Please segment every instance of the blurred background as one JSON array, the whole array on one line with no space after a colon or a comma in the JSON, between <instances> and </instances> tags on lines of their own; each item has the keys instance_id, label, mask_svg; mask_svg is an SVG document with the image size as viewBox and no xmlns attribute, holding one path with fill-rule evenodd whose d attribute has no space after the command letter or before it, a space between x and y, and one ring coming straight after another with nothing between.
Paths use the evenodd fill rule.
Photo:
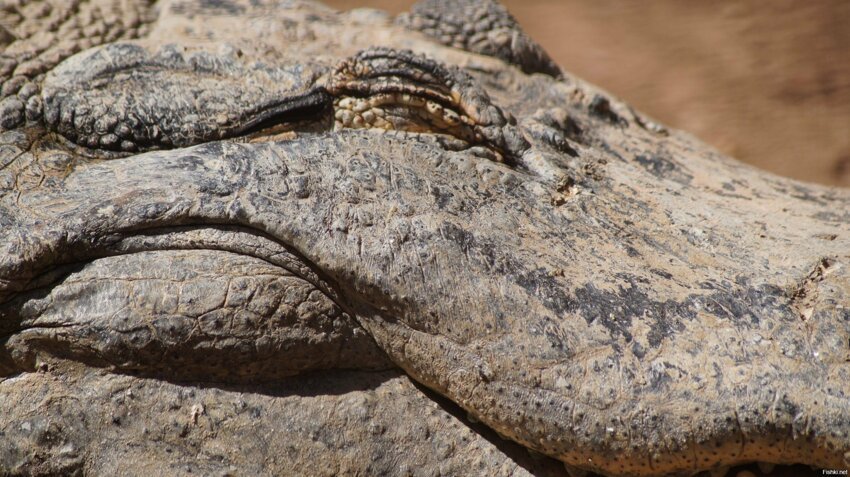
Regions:
<instances>
[{"instance_id":1,"label":"blurred background","mask_svg":"<svg viewBox=\"0 0 850 477\"><path fill-rule=\"evenodd\" d=\"M781 175L832 185L850 186L850 0L756 0L713 2L706 0L656 0L637 2L622 0L502 0L530 36L537 40L564 69L615 94L661 122L689 132L734 157ZM323 0L334 8L347 9L366 6L383 9L395 14L408 10L414 0Z\"/></svg>"}]
</instances>

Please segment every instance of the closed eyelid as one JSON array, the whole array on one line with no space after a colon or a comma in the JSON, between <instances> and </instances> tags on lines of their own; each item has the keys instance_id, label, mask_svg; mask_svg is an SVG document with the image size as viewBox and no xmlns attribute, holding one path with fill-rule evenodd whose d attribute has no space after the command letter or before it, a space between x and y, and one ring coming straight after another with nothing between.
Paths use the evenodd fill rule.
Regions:
<instances>
[{"instance_id":1,"label":"closed eyelid","mask_svg":"<svg viewBox=\"0 0 850 477\"><path fill-rule=\"evenodd\" d=\"M203 51L192 51L172 44L151 53L137 44L113 44L73 57L62 64L47 77L43 90L46 126L78 145L94 149L129 152L180 147L242 135L258 126L304 116L323 109L329 104L326 95L314 86L316 73L302 66L269 66L258 62L250 63L225 55L217 55Z\"/></svg>"}]
</instances>

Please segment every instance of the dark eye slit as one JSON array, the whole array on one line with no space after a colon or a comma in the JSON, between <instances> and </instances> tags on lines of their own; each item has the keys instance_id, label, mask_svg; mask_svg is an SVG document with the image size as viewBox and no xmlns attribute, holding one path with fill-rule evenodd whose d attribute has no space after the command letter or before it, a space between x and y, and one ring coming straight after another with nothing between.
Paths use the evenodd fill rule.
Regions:
<instances>
[{"instance_id":1,"label":"dark eye slit","mask_svg":"<svg viewBox=\"0 0 850 477\"><path fill-rule=\"evenodd\" d=\"M279 102L264 106L256 112L246 115L245 121L223 135L222 139L230 137L250 135L261 132L274 127L286 124L293 124L305 121L319 121L325 118L331 117L332 97L323 89L317 88L300 97L288 98Z\"/></svg>"}]
</instances>

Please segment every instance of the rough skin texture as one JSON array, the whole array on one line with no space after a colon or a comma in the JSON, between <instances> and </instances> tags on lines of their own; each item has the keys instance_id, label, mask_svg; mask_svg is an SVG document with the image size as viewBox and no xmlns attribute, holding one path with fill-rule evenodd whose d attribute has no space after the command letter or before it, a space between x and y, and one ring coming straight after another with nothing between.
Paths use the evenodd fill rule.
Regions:
<instances>
[{"instance_id":1,"label":"rough skin texture","mask_svg":"<svg viewBox=\"0 0 850 477\"><path fill-rule=\"evenodd\" d=\"M450 2L427 1L402 20L366 9L343 14L309 2L175 0L120 6L150 16L144 29L87 43L26 78L41 114L2 112L0 140L0 456L0 474L102 474L555 475L591 471L610 476L694 475L752 461L840 468L850 465L850 193L774 177L727 158L683 133L668 130L570 75L534 74L540 51L487 49L481 41L448 43L403 26L425 10L440 16ZM43 35L26 29L36 3L5 8L21 18L3 39L25 52ZM508 29L526 38L502 9L491 2L461 1L456 8L483 12L481 28Z\"/></svg>"},{"instance_id":2,"label":"rough skin texture","mask_svg":"<svg viewBox=\"0 0 850 477\"><path fill-rule=\"evenodd\" d=\"M422 32L445 45L499 58L518 67L527 73L543 73L557 77L561 74L561 70L538 44L524 33L516 21L504 7L494 0L424 0L414 5L410 13L399 15L397 23Z\"/></svg>"},{"instance_id":3,"label":"rough skin texture","mask_svg":"<svg viewBox=\"0 0 850 477\"><path fill-rule=\"evenodd\" d=\"M94 46L119 40L137 38L145 35L150 22L154 19L151 0L3 0L0 4L0 100L0 128L11 129L25 122L39 119L42 113L41 97L38 93L45 74L67 57Z\"/></svg>"}]
</instances>

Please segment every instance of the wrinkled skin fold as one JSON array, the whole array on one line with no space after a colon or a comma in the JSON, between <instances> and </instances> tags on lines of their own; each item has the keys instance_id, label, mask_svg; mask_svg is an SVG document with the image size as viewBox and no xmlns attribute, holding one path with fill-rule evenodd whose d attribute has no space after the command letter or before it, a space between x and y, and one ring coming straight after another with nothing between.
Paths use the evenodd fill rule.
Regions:
<instances>
[{"instance_id":1,"label":"wrinkled skin fold","mask_svg":"<svg viewBox=\"0 0 850 477\"><path fill-rule=\"evenodd\" d=\"M605 93L561 71L500 6L485 1L427 2L397 19L369 10L339 13L309 2L114 2L82 2L75 13L19 8L16 38L3 52L0 156L0 474L213 473L559 475L589 471L612 476L694 475L752 462L847 468L850 455L850 193L778 178L740 164L681 132L667 130ZM140 20L109 37L83 28L76 46L48 57L27 32L33 18L71 18L90 10L101 12L79 24L108 25L109 12L141 11ZM482 20L460 31L451 11L466 11Z\"/></svg>"}]
</instances>

